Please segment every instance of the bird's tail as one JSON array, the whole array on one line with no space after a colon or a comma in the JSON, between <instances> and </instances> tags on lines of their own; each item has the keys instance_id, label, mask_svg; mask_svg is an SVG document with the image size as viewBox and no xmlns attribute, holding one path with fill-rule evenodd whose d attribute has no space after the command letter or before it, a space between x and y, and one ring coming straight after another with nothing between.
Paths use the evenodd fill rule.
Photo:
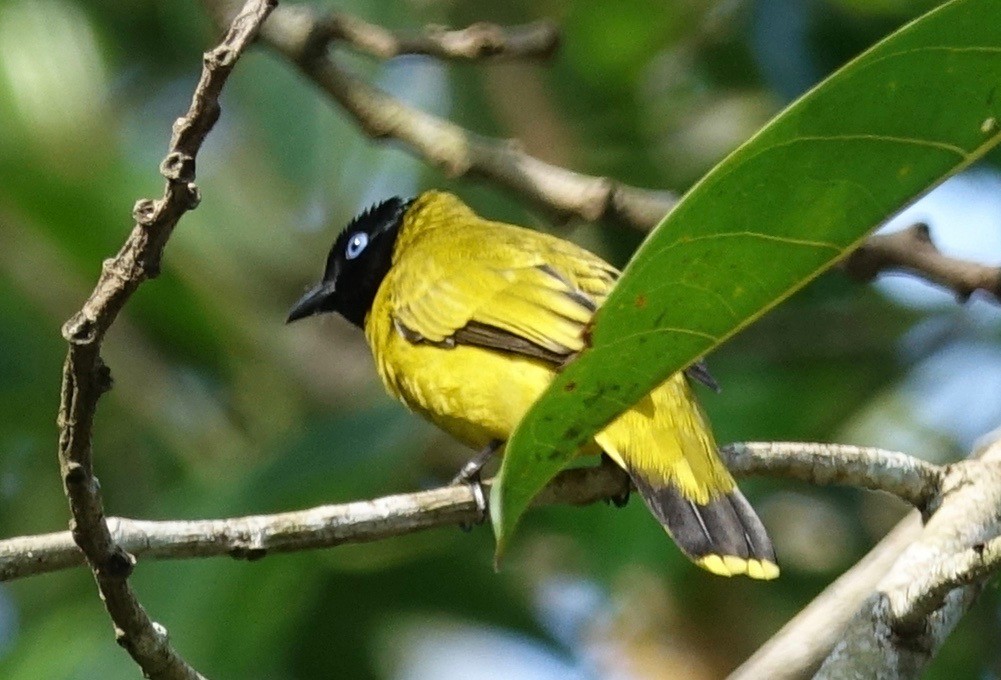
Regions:
<instances>
[{"instance_id":1,"label":"bird's tail","mask_svg":"<svg viewBox=\"0 0 1001 680\"><path fill-rule=\"evenodd\" d=\"M614 421L595 438L598 445L619 465L629 473L645 503L685 554L698 565L716 574L727 576L744 574L757 579L773 579L779 572L772 544L760 520L740 491L720 458L706 419L684 375L679 373L669 379L639 403Z\"/></svg>"}]
</instances>

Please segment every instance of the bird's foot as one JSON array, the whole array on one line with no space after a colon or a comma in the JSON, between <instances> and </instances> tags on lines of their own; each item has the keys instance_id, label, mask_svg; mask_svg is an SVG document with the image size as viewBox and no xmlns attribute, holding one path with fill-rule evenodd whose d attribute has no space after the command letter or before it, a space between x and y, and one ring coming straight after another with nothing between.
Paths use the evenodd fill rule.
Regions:
<instances>
[{"instance_id":1,"label":"bird's foot","mask_svg":"<svg viewBox=\"0 0 1001 680\"><path fill-rule=\"evenodd\" d=\"M485 522L488 515L488 502L486 492L478 471L476 473L460 483L468 485L472 493L478 514L476 519L470 522L464 522L459 525L463 532L470 532L475 526L479 526Z\"/></svg>"},{"instance_id":2,"label":"bird's foot","mask_svg":"<svg viewBox=\"0 0 1001 680\"><path fill-rule=\"evenodd\" d=\"M499 440L491 440L488 444L468 461L451 481L451 485L457 485L464 484L469 486L473 494L478 512L478 517L474 522L460 524L463 531L470 531L473 527L485 523L488 513L488 507L487 496L482 483L481 474L483 468L494 456L504 443Z\"/></svg>"},{"instance_id":3,"label":"bird's foot","mask_svg":"<svg viewBox=\"0 0 1001 680\"><path fill-rule=\"evenodd\" d=\"M624 491L617 495L605 499L605 502L619 508L625 507L629 502L632 484L627 481ZM602 453L601 458L601 465L605 466L609 466L618 471L622 470L606 453Z\"/></svg>"},{"instance_id":4,"label":"bird's foot","mask_svg":"<svg viewBox=\"0 0 1001 680\"><path fill-rule=\"evenodd\" d=\"M450 485L466 484L470 483L473 479L479 480L480 474L485 465L491 460L503 444L501 440L491 440L487 445L466 462L455 477L451 481Z\"/></svg>"}]
</instances>

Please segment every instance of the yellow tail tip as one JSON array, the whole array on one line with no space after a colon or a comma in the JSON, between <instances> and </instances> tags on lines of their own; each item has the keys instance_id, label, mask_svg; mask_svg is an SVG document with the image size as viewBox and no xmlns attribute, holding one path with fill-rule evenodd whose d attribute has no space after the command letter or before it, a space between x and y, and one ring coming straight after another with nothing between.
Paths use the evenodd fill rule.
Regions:
<instances>
[{"instance_id":1,"label":"yellow tail tip","mask_svg":"<svg viewBox=\"0 0 1001 680\"><path fill-rule=\"evenodd\" d=\"M705 556L696 560L697 565L716 575L725 576L746 575L753 579L764 580L771 580L777 578L780 572L778 565L768 560L748 559L730 555L722 556L713 554Z\"/></svg>"}]
</instances>

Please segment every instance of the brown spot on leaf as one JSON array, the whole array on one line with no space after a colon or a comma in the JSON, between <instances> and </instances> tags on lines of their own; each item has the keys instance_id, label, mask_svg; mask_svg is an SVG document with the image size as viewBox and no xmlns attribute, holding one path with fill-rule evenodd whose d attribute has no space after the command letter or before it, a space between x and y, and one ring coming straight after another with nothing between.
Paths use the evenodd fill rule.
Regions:
<instances>
[{"instance_id":1,"label":"brown spot on leaf","mask_svg":"<svg viewBox=\"0 0 1001 680\"><path fill-rule=\"evenodd\" d=\"M636 308L641 309L645 308L647 303L647 297L643 294L639 294L636 298L634 302Z\"/></svg>"},{"instance_id":2,"label":"brown spot on leaf","mask_svg":"<svg viewBox=\"0 0 1001 680\"><path fill-rule=\"evenodd\" d=\"M573 392L577 387L577 383L573 381L569 381L563 388L565 392Z\"/></svg>"}]
</instances>

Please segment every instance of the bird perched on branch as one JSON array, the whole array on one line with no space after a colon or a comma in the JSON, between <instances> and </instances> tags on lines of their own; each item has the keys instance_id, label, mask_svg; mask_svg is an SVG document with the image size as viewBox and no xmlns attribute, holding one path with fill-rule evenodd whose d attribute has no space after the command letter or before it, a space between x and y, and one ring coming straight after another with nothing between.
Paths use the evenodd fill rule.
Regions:
<instances>
[{"instance_id":1,"label":"bird perched on branch","mask_svg":"<svg viewBox=\"0 0 1001 680\"><path fill-rule=\"evenodd\" d=\"M585 347L585 328L614 285L619 271L592 253L553 236L481 218L454 195L431 190L410 201L391 198L356 217L338 237L328 257L322 280L294 305L287 321L335 311L364 330L379 374L389 393L464 443L483 452L477 463L507 440L523 416L563 364ZM628 473L649 509L688 557L712 573L770 579L779 575L773 549L765 529L720 459L709 425L684 373L676 373L605 428L582 453L604 453ZM711 383L705 368L698 364L688 375Z\"/></svg>"}]
</instances>

